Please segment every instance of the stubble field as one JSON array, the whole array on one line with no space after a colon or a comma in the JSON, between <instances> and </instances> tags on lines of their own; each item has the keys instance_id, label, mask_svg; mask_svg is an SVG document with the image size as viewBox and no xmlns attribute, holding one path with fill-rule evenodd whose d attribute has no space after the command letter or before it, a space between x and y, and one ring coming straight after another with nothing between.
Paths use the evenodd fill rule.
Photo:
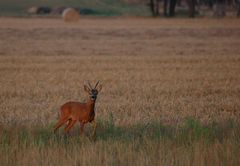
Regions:
<instances>
[{"instance_id":1,"label":"stubble field","mask_svg":"<svg viewBox=\"0 0 240 166\"><path fill-rule=\"evenodd\" d=\"M240 23L237 19L195 19L157 19L135 18L83 18L77 23L66 24L61 19L34 19L0 18L0 125L1 129L0 160L5 165L155 165L239 165L240 129L239 125L240 107ZM98 79L104 87L98 98L96 108L96 119L98 123L97 136L95 142L91 138L79 136L79 124L75 125L69 137L64 137L62 130L56 135L52 134L52 129L58 118L59 106L68 101L86 101L88 96L83 89L83 85L89 81L94 84ZM91 129L90 124L86 130L88 136Z\"/></svg>"}]
</instances>

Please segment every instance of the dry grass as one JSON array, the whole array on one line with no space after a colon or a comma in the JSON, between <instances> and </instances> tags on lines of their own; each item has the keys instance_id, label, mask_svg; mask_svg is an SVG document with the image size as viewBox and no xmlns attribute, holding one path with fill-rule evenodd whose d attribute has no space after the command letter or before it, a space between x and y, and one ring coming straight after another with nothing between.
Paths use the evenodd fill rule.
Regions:
<instances>
[{"instance_id":1,"label":"dry grass","mask_svg":"<svg viewBox=\"0 0 240 166\"><path fill-rule=\"evenodd\" d=\"M240 118L240 39L240 22L235 19L216 20L212 19L200 19L196 20L184 19L160 19L128 18L124 19L116 18L105 19L87 18L81 18L78 23L66 24L59 19L21 19L1 18L0 33L0 122L3 128L21 126L29 132L34 130L34 124L48 129L47 133L51 131L50 127L56 122L59 106L69 100L82 101L87 97L83 90L83 84L88 80L92 81L101 80L103 89L97 102L97 118L99 122L108 121L110 116L116 127L121 127L150 124L154 121L166 125L181 126L187 117L199 119L202 124L210 124L214 122L222 124L230 120L234 122ZM174 141L163 139L149 139L145 135L139 142L132 139L130 141L110 139L106 140L102 139L101 132L95 144L86 140L78 140L77 136L70 137L70 143L64 145L53 142L43 146L32 144L22 148L15 136L19 136L18 132L12 135L13 143L1 149L0 161L9 165L58 165L77 165L81 163L85 165L147 165L151 164L156 165L206 165L199 161L214 162L209 165L222 165L226 162L235 165L239 164L237 157L239 150L230 136L219 143L218 139L210 144L202 144L203 138L189 146L179 145ZM235 135L239 135L239 130L234 130ZM79 130L76 124L75 133ZM11 129L5 129L8 134Z\"/></svg>"}]
</instances>

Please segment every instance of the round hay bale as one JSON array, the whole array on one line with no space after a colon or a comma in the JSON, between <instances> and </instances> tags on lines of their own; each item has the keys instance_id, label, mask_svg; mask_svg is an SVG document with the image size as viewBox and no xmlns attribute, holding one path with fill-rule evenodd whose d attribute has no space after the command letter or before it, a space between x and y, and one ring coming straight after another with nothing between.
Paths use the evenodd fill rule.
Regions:
<instances>
[{"instance_id":1,"label":"round hay bale","mask_svg":"<svg viewBox=\"0 0 240 166\"><path fill-rule=\"evenodd\" d=\"M27 12L29 14L37 14L38 11L38 7L37 6L33 6L29 8L28 7Z\"/></svg>"},{"instance_id":2,"label":"round hay bale","mask_svg":"<svg viewBox=\"0 0 240 166\"><path fill-rule=\"evenodd\" d=\"M79 12L78 13L75 9L71 8L68 8L64 10L62 14L63 20L66 22L74 22L78 21L80 17Z\"/></svg>"}]
</instances>

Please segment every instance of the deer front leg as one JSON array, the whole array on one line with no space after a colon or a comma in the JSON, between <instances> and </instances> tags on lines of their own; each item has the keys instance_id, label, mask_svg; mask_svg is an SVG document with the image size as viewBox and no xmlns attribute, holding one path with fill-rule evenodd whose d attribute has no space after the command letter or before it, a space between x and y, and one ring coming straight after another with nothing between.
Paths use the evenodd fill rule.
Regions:
<instances>
[{"instance_id":1,"label":"deer front leg","mask_svg":"<svg viewBox=\"0 0 240 166\"><path fill-rule=\"evenodd\" d=\"M96 137L96 129L97 125L95 119L91 122L93 124L93 128L92 137Z\"/></svg>"},{"instance_id":2,"label":"deer front leg","mask_svg":"<svg viewBox=\"0 0 240 166\"><path fill-rule=\"evenodd\" d=\"M80 128L81 131L80 135L85 135L84 132L84 123L82 123L80 122L81 127Z\"/></svg>"}]
</instances>

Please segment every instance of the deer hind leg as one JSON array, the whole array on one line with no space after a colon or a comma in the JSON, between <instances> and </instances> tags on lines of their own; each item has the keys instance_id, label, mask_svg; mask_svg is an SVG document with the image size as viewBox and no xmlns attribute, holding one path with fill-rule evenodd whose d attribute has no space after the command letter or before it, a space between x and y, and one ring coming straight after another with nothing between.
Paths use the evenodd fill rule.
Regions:
<instances>
[{"instance_id":1,"label":"deer hind leg","mask_svg":"<svg viewBox=\"0 0 240 166\"><path fill-rule=\"evenodd\" d=\"M54 134L57 130L59 128L66 122L69 120L68 117L62 117L64 118L60 118L57 124L55 125L54 132Z\"/></svg>"},{"instance_id":2,"label":"deer hind leg","mask_svg":"<svg viewBox=\"0 0 240 166\"><path fill-rule=\"evenodd\" d=\"M72 120L73 119L68 119L67 124L66 122L66 126L65 129L68 125L69 124L70 124Z\"/></svg>"},{"instance_id":3,"label":"deer hind leg","mask_svg":"<svg viewBox=\"0 0 240 166\"><path fill-rule=\"evenodd\" d=\"M68 134L70 130L76 122L78 120L70 120L68 124L65 128L64 130L65 134Z\"/></svg>"}]
</instances>

